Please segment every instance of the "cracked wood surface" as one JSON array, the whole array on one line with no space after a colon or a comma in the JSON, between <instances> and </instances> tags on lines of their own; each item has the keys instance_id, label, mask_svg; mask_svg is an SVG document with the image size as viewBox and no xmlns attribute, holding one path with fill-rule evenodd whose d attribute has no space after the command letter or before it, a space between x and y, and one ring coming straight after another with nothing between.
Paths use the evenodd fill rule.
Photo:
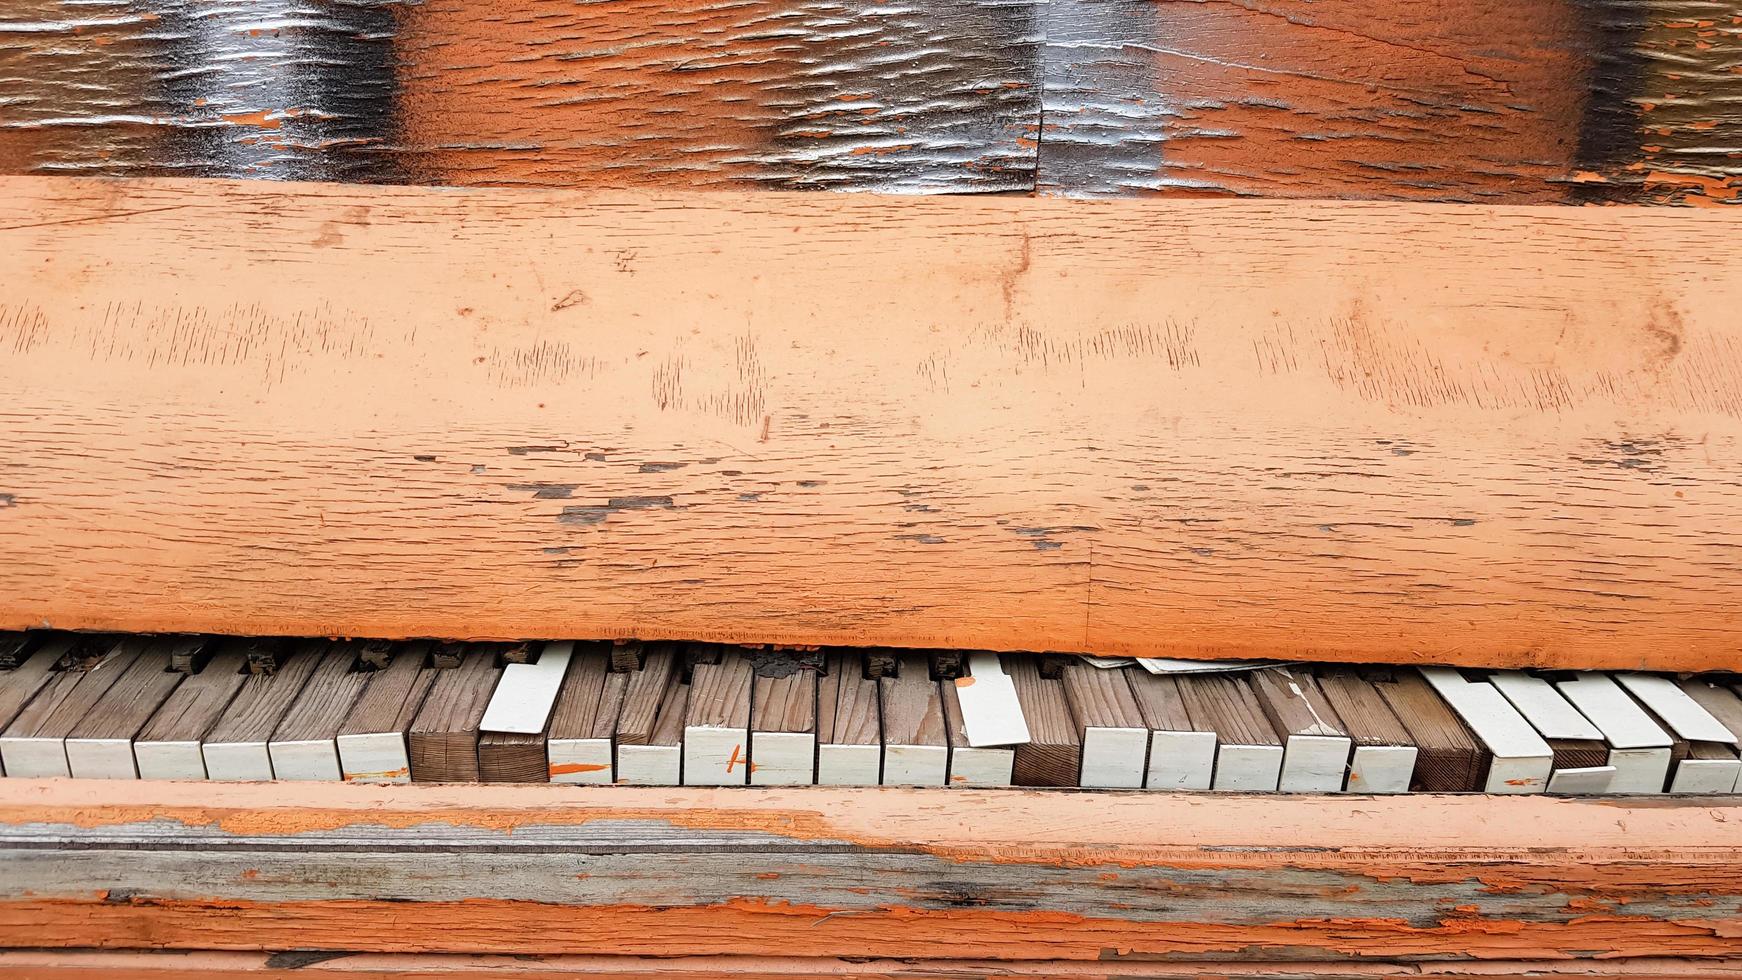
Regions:
<instances>
[{"instance_id":1,"label":"cracked wood surface","mask_svg":"<svg viewBox=\"0 0 1742 980\"><path fill-rule=\"evenodd\" d=\"M1742 922L1742 800L1628 802L1527 797L1270 797L953 790L941 809L935 791L809 788L801 790L522 786L463 787L134 783L0 780L0 947L111 948L715 956L780 949L785 956L1090 961L1194 960L1584 960L1626 957L1734 958Z\"/></svg>"},{"instance_id":2,"label":"cracked wood surface","mask_svg":"<svg viewBox=\"0 0 1742 980\"><path fill-rule=\"evenodd\" d=\"M851 0L349 1L344 3L143 1L97 6L72 0L8 0L0 19L0 170L23 173L249 177L450 184L817 188L897 191L1391 198L1507 203L1606 202L1735 203L1741 195L1742 12L1729 0L947 0L901 6Z\"/></svg>"},{"instance_id":3,"label":"cracked wood surface","mask_svg":"<svg viewBox=\"0 0 1742 980\"><path fill-rule=\"evenodd\" d=\"M477 639L607 637L1661 669L1734 667L1742 501L1732 474L1742 423L1742 214L1358 204L1082 202L436 190L235 183L0 179L0 382L9 394L0 429L0 627Z\"/></svg>"}]
</instances>

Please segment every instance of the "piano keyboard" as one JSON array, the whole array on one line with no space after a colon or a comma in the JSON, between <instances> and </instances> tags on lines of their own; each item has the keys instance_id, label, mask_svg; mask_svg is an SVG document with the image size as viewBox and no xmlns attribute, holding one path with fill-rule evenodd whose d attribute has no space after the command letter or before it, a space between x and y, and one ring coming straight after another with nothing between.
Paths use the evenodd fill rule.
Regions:
<instances>
[{"instance_id":1,"label":"piano keyboard","mask_svg":"<svg viewBox=\"0 0 1742 980\"><path fill-rule=\"evenodd\" d=\"M1495 671L1326 664L1269 667L1247 672L1155 674L1139 666L1105 667L1064 655L866 651L776 652L700 644L577 643L507 644L148 637L31 633L0 636L0 774L11 777L408 782L534 782L665 785L1072 786L1101 789L1308 793L1452 792L1589 794L1741 792L1742 680L1728 675L1684 678L1636 673Z\"/></svg>"}]
</instances>

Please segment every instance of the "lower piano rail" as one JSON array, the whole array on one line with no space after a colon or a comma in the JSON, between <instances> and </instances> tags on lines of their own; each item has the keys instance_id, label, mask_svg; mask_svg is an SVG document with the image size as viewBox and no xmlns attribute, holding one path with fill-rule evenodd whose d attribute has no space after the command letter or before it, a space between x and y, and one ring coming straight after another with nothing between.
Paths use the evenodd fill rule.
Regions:
<instances>
[{"instance_id":1,"label":"lower piano rail","mask_svg":"<svg viewBox=\"0 0 1742 980\"><path fill-rule=\"evenodd\" d=\"M0 976L672 976L1381 976L1407 973L1671 976L1735 975L1742 948L1742 802L1732 798L1610 799L1474 796L1261 796L962 789L948 794L895 788L736 788L521 785L401 786L8 780L0 783Z\"/></svg>"}]
</instances>

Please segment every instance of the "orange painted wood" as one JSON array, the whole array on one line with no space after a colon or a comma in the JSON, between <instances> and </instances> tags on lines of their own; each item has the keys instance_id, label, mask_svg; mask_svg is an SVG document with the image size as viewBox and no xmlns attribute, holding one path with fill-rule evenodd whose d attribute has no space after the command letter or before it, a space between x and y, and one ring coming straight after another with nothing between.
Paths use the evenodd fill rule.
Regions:
<instances>
[{"instance_id":1,"label":"orange painted wood","mask_svg":"<svg viewBox=\"0 0 1742 980\"><path fill-rule=\"evenodd\" d=\"M0 948L505 953L546 955L839 957L1140 963L1210 959L1319 962L1548 961L1670 956L1736 962L1742 912L1742 799L1628 801L1534 797L1300 797L963 790L804 789L186 784L0 780Z\"/></svg>"},{"instance_id":2,"label":"orange painted wood","mask_svg":"<svg viewBox=\"0 0 1742 980\"><path fill-rule=\"evenodd\" d=\"M1555 963L1535 961L1442 964L1260 963L1099 963L995 961L907 961L803 958L753 955L730 957L645 957L416 955L280 953L34 951L0 952L0 972L12 980L111 980L116 977L176 980L512 980L658 978L662 980L790 980L794 978L839 977L848 980L959 980L963 977L1092 980L1208 980L1383 980L1387 978L1453 977L1626 978L1633 980L1742 977L1742 966L1725 962L1660 958Z\"/></svg>"},{"instance_id":3,"label":"orange painted wood","mask_svg":"<svg viewBox=\"0 0 1742 980\"><path fill-rule=\"evenodd\" d=\"M1386 204L953 200L403 189L0 179L1 388L0 626L466 638L607 637L1678 669L1733 667L1742 632L1742 495L1733 478L1742 425L1742 213L1497 208Z\"/></svg>"}]
</instances>

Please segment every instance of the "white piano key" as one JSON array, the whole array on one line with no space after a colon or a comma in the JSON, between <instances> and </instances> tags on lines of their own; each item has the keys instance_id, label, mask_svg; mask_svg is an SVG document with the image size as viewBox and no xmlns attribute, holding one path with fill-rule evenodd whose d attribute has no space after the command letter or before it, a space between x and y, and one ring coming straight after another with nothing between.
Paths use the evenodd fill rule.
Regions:
<instances>
[{"instance_id":1,"label":"white piano key","mask_svg":"<svg viewBox=\"0 0 1742 980\"><path fill-rule=\"evenodd\" d=\"M977 652L967 655L967 677L954 682L962 713L964 728L970 747L999 746L1030 742L1030 733L1012 682L995 653Z\"/></svg>"},{"instance_id":2,"label":"white piano key","mask_svg":"<svg viewBox=\"0 0 1742 980\"><path fill-rule=\"evenodd\" d=\"M741 785L745 783L749 759L747 750L749 739L748 728L701 726L685 726L681 751L684 785Z\"/></svg>"},{"instance_id":3,"label":"white piano key","mask_svg":"<svg viewBox=\"0 0 1742 980\"><path fill-rule=\"evenodd\" d=\"M1221 744L1218 750L1212 788L1216 791L1249 792L1275 792L1278 788L1284 752L1281 745L1239 745Z\"/></svg>"},{"instance_id":4,"label":"white piano key","mask_svg":"<svg viewBox=\"0 0 1742 980\"><path fill-rule=\"evenodd\" d=\"M1079 786L1095 788L1142 788L1146 771L1146 757L1151 733L1145 728L1086 727L1083 732Z\"/></svg>"},{"instance_id":5,"label":"white piano key","mask_svg":"<svg viewBox=\"0 0 1742 980\"><path fill-rule=\"evenodd\" d=\"M1353 748L1345 790L1351 793L1376 794L1408 793L1419 750L1413 746L1368 746L1358 745Z\"/></svg>"},{"instance_id":6,"label":"white piano key","mask_svg":"<svg viewBox=\"0 0 1742 980\"><path fill-rule=\"evenodd\" d=\"M614 782L612 743L610 738L554 738L547 741L547 753L550 781L554 783L575 784L608 784Z\"/></svg>"},{"instance_id":7,"label":"white piano key","mask_svg":"<svg viewBox=\"0 0 1742 980\"><path fill-rule=\"evenodd\" d=\"M1556 682L1555 687L1596 726L1610 746L1609 763L1617 769L1608 791L1615 793L1660 793L1664 791L1670 763L1672 740L1616 682L1607 675L1595 672L1580 672L1571 679Z\"/></svg>"},{"instance_id":8,"label":"white piano key","mask_svg":"<svg viewBox=\"0 0 1742 980\"><path fill-rule=\"evenodd\" d=\"M883 785L898 786L941 786L947 784L948 748L940 745L890 744L884 748Z\"/></svg>"},{"instance_id":9,"label":"white piano key","mask_svg":"<svg viewBox=\"0 0 1742 980\"><path fill-rule=\"evenodd\" d=\"M1706 759L1686 758L1677 764L1669 786L1669 792L1679 794L1713 794L1734 792L1739 778L1742 773L1742 762L1733 757L1726 759Z\"/></svg>"},{"instance_id":10,"label":"white piano key","mask_svg":"<svg viewBox=\"0 0 1742 980\"><path fill-rule=\"evenodd\" d=\"M816 741L814 733L770 732L754 732L750 742L750 769L749 780L752 785L813 785L815 781Z\"/></svg>"},{"instance_id":11,"label":"white piano key","mask_svg":"<svg viewBox=\"0 0 1742 980\"><path fill-rule=\"evenodd\" d=\"M1601 795L1609 792L1611 783L1617 771L1613 765L1599 767L1573 768L1556 770L1550 777L1546 791L1551 794L1562 795Z\"/></svg>"},{"instance_id":12,"label":"white piano key","mask_svg":"<svg viewBox=\"0 0 1742 980\"><path fill-rule=\"evenodd\" d=\"M1532 725L1544 739L1559 739L1593 741L1602 739L1602 733L1545 679L1519 671L1499 671L1490 676L1489 681Z\"/></svg>"},{"instance_id":13,"label":"white piano key","mask_svg":"<svg viewBox=\"0 0 1742 980\"><path fill-rule=\"evenodd\" d=\"M818 746L817 784L827 786L873 786L880 785L883 749L880 745L835 743Z\"/></svg>"},{"instance_id":14,"label":"white piano key","mask_svg":"<svg viewBox=\"0 0 1742 980\"><path fill-rule=\"evenodd\" d=\"M8 776L16 778L46 778L71 776L66 754L64 739L58 738L23 737L0 737L0 756Z\"/></svg>"},{"instance_id":15,"label":"white piano key","mask_svg":"<svg viewBox=\"0 0 1742 980\"><path fill-rule=\"evenodd\" d=\"M677 786L681 783L683 758L681 745L620 745L617 750L616 765L617 781L624 784Z\"/></svg>"},{"instance_id":16,"label":"white piano key","mask_svg":"<svg viewBox=\"0 0 1742 980\"><path fill-rule=\"evenodd\" d=\"M335 739L313 739L307 740L273 741L267 744L274 778L278 780L311 781L338 781L342 779L342 771Z\"/></svg>"},{"instance_id":17,"label":"white piano key","mask_svg":"<svg viewBox=\"0 0 1742 980\"><path fill-rule=\"evenodd\" d=\"M1015 752L1013 748L983 747L959 747L951 750L949 757L949 783L955 786L986 787L1011 785L1013 775Z\"/></svg>"},{"instance_id":18,"label":"white piano key","mask_svg":"<svg viewBox=\"0 0 1742 980\"><path fill-rule=\"evenodd\" d=\"M1545 790L1553 768L1553 753L1551 748L1523 716L1490 684L1469 682L1458 672L1448 668L1422 667L1420 673L1484 744L1492 757L1485 792L1499 794L1541 793Z\"/></svg>"},{"instance_id":19,"label":"white piano key","mask_svg":"<svg viewBox=\"0 0 1742 980\"><path fill-rule=\"evenodd\" d=\"M75 778L138 779L131 739L124 738L69 738L65 746L70 774Z\"/></svg>"},{"instance_id":20,"label":"white piano key","mask_svg":"<svg viewBox=\"0 0 1742 980\"><path fill-rule=\"evenodd\" d=\"M1279 792L1335 792L1343 790L1349 767L1352 739L1342 736L1310 735L1291 735L1287 738L1278 785Z\"/></svg>"},{"instance_id":21,"label":"white piano key","mask_svg":"<svg viewBox=\"0 0 1742 980\"><path fill-rule=\"evenodd\" d=\"M134 743L133 750L139 778L150 780L205 780L207 776L200 744L196 741L143 741Z\"/></svg>"},{"instance_id":22,"label":"white piano key","mask_svg":"<svg viewBox=\"0 0 1742 980\"><path fill-rule=\"evenodd\" d=\"M215 781L272 781L273 773L267 741L248 741L242 742L206 743L201 747L208 778Z\"/></svg>"},{"instance_id":23,"label":"white piano key","mask_svg":"<svg viewBox=\"0 0 1742 980\"><path fill-rule=\"evenodd\" d=\"M479 727L480 731L520 734L538 734L544 732L552 708L572 658L574 643L564 641L545 644L535 664L512 663L505 666L490 699Z\"/></svg>"},{"instance_id":24,"label":"white piano key","mask_svg":"<svg viewBox=\"0 0 1742 980\"><path fill-rule=\"evenodd\" d=\"M1199 791L1211 789L1217 753L1217 735L1212 732L1151 730L1149 760L1145 786L1150 789Z\"/></svg>"},{"instance_id":25,"label":"white piano key","mask_svg":"<svg viewBox=\"0 0 1742 980\"><path fill-rule=\"evenodd\" d=\"M403 732L342 733L335 738L341 776L344 781L374 784L407 784L411 782L410 765L406 737Z\"/></svg>"},{"instance_id":26,"label":"white piano key","mask_svg":"<svg viewBox=\"0 0 1742 980\"><path fill-rule=\"evenodd\" d=\"M1714 742L1733 745L1738 744L1738 737L1668 677L1634 673L1622 673L1614 676L1623 686L1684 740Z\"/></svg>"}]
</instances>

